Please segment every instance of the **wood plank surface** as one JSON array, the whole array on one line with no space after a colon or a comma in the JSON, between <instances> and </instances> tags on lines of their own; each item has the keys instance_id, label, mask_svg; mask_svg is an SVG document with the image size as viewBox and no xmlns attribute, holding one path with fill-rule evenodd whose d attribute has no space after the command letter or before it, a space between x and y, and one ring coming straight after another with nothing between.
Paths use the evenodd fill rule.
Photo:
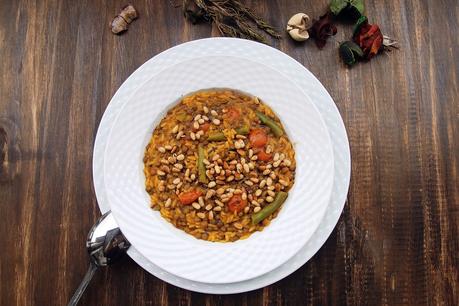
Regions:
<instances>
[{"instance_id":1,"label":"wood plank surface","mask_svg":"<svg viewBox=\"0 0 459 306\"><path fill-rule=\"evenodd\" d=\"M337 43L351 36L351 25L339 25L338 35L320 52L311 41L302 44L295 43L284 34L281 41L269 41L272 45L298 60L314 73L330 92L340 111L348 131L352 158L352 176L347 203L338 224L326 243L310 261L290 276L268 287L247 293L225 296L199 294L178 288L163 282L143 270L128 257L119 264L99 272L83 297L80 305L434 305L459 305L459 34L459 2L455 0L366 0L367 14L372 22L379 24L385 33L399 40L401 49L348 70L338 58ZM186 41L215 35L216 31L207 24L193 26L183 19L181 11L166 1L132 0L140 15L124 36L113 36L106 25L126 2L120 1L39 1L1 0L0 9L0 305L65 305L85 273L88 261L84 243L88 231L100 214L93 189L91 167L93 144L99 121L110 99L125 79L146 60L166 49ZM318 17L326 9L327 1L252 1L246 3L278 28L283 28L291 15L302 11Z\"/></svg>"}]
</instances>

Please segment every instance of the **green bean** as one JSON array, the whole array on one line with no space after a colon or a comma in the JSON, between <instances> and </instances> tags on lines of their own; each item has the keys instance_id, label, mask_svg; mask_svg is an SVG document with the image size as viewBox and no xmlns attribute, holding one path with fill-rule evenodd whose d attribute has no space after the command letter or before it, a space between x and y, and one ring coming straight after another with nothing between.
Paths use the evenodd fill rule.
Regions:
<instances>
[{"instance_id":1,"label":"green bean","mask_svg":"<svg viewBox=\"0 0 459 306\"><path fill-rule=\"evenodd\" d=\"M203 160L204 162L205 155L204 148L201 146L199 146L198 149L198 159L197 164L199 176L199 182L203 183L207 183L207 179L205 166Z\"/></svg>"},{"instance_id":2,"label":"green bean","mask_svg":"<svg viewBox=\"0 0 459 306\"><path fill-rule=\"evenodd\" d=\"M256 114L262 123L269 127L274 134L274 135L278 137L282 136L284 132L283 131L281 127L273 120L267 116L259 112L256 112Z\"/></svg>"},{"instance_id":3,"label":"green bean","mask_svg":"<svg viewBox=\"0 0 459 306\"><path fill-rule=\"evenodd\" d=\"M208 140L211 141L222 141L226 140L226 137L223 132L214 132L210 134L209 133ZM236 129L236 133L242 135L247 135L249 132L249 127L246 125L243 126Z\"/></svg>"},{"instance_id":4,"label":"green bean","mask_svg":"<svg viewBox=\"0 0 459 306\"><path fill-rule=\"evenodd\" d=\"M276 211L284 202L287 199L288 193L280 191L276 195L274 201L269 204L263 208L263 209L256 213L252 215L252 224L256 225L262 221Z\"/></svg>"},{"instance_id":5,"label":"green bean","mask_svg":"<svg viewBox=\"0 0 459 306\"><path fill-rule=\"evenodd\" d=\"M214 132L210 134L209 133L208 140L211 141L222 141L226 140L226 138L223 132Z\"/></svg>"},{"instance_id":6,"label":"green bean","mask_svg":"<svg viewBox=\"0 0 459 306\"><path fill-rule=\"evenodd\" d=\"M241 135L245 135L249 134L249 132L250 130L248 125L244 125L236 129L236 133Z\"/></svg>"}]
</instances>

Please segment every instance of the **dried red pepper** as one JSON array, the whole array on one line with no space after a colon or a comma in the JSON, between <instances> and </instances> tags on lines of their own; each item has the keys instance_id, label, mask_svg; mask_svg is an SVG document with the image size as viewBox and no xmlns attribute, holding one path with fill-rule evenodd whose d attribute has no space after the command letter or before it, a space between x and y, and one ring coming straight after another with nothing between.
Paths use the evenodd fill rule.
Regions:
<instances>
[{"instance_id":1,"label":"dried red pepper","mask_svg":"<svg viewBox=\"0 0 459 306\"><path fill-rule=\"evenodd\" d=\"M337 33L337 28L333 23L332 14L329 12L324 15L320 16L319 20L314 20L312 26L309 31L310 31L310 36L314 38L316 44L319 49L322 49L326 44L328 37L333 36Z\"/></svg>"},{"instance_id":2,"label":"dried red pepper","mask_svg":"<svg viewBox=\"0 0 459 306\"><path fill-rule=\"evenodd\" d=\"M360 19L354 32L353 40L362 50L366 59L370 59L381 51L383 50L383 35L378 25L373 24L369 24L367 18L363 19Z\"/></svg>"}]
</instances>

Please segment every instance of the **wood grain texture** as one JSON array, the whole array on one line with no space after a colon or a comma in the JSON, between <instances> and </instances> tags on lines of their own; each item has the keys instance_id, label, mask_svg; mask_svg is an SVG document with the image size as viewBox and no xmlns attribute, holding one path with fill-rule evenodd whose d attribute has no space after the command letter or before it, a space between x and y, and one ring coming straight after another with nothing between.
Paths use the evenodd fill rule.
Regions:
<instances>
[{"instance_id":1,"label":"wood grain texture","mask_svg":"<svg viewBox=\"0 0 459 306\"><path fill-rule=\"evenodd\" d=\"M337 227L320 251L298 271L269 287L242 294L223 296L198 294L169 285L144 271L128 258L120 264L99 272L83 297L81 305L394 305L459 305L459 34L459 2L455 0L377 0L365 2L370 21L380 24L383 32L400 40L401 49L348 70L339 60L336 43L332 41L320 52L311 41L299 45L286 37L280 41L271 41L272 45L300 61L320 79L333 97L343 117L349 136L352 158L352 177L347 203ZM111 97L122 83L137 67L156 54L180 43L217 34L209 25L192 25L184 21L180 12L167 1L131 1L141 14L125 35L115 36L110 33L107 24L126 2L120 1L14 1L2 0L0 8L0 305L65 305L87 269L87 257L83 242L90 227L99 215L91 179L92 148L99 121ZM326 10L327 1L253 1L248 4L280 29L292 14L302 11L316 17ZM340 25L336 40L341 41L351 36L351 25Z\"/></svg>"}]
</instances>

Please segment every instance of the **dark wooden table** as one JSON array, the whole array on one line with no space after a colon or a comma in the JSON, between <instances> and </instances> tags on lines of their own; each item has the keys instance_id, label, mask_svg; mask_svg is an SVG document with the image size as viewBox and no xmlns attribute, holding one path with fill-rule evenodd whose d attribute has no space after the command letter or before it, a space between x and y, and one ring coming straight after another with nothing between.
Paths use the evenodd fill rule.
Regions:
<instances>
[{"instance_id":1,"label":"dark wooden table","mask_svg":"<svg viewBox=\"0 0 459 306\"><path fill-rule=\"evenodd\" d=\"M311 41L298 45L286 37L269 43L300 61L320 79L335 100L348 131L352 157L352 176L347 204L336 228L320 251L306 264L293 274L268 287L243 294L220 296L195 293L169 285L144 271L128 258L120 264L99 272L83 297L81 305L357 305L366 304L459 305L459 16L458 0L366 1L368 16L388 34L400 40L401 49L350 69L339 61L336 42L331 42L320 52ZM99 121L111 97L127 77L144 62L159 52L183 42L216 35L209 25L194 26L184 21L180 10L170 5L169 1L132 1L141 15L124 36L113 36L106 25L126 1L3 1L0 6L0 305L65 305L86 271L87 259L84 243L88 230L99 215L92 183L91 166L93 144ZM270 22L282 29L292 14L303 11L314 17L324 12L327 1L292 1L249 1L250 5ZM339 42L350 36L352 26L340 25L336 38Z\"/></svg>"}]
</instances>

